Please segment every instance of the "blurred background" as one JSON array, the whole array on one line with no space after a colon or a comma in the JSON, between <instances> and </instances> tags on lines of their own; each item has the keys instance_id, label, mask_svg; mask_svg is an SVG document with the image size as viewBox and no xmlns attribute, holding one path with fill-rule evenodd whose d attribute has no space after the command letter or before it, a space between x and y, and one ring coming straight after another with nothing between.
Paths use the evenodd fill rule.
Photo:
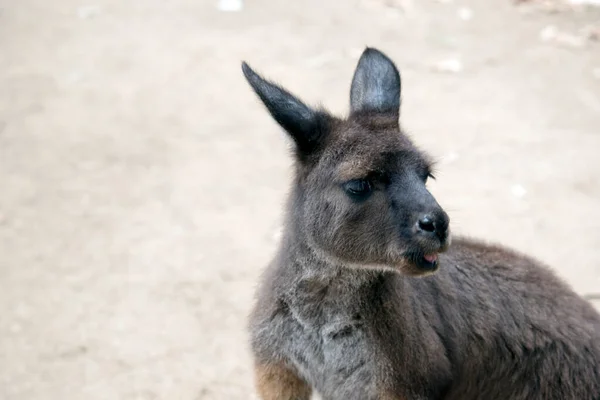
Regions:
<instances>
[{"instance_id":1,"label":"blurred background","mask_svg":"<svg viewBox=\"0 0 600 400\"><path fill-rule=\"evenodd\" d=\"M451 216L453 232L497 242L525 251L550 265L580 293L600 293L600 8L595 0L486 0L243 0L0 0L0 400L126 399L253 399L254 395L245 325L258 276L272 255L280 235L283 202L290 183L289 142L252 93L241 72L240 61L247 60L257 71L283 84L310 104L322 104L345 115L353 70L365 45L377 47L393 57L402 73L402 124L418 145L438 159L437 179L430 188Z\"/></svg>"}]
</instances>

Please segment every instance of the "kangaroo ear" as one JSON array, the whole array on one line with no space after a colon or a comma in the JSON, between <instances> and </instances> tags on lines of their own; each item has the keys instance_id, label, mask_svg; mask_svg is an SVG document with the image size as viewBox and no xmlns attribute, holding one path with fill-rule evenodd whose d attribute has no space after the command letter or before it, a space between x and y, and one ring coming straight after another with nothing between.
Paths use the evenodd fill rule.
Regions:
<instances>
[{"instance_id":1,"label":"kangaroo ear","mask_svg":"<svg viewBox=\"0 0 600 400\"><path fill-rule=\"evenodd\" d=\"M281 87L273 83L266 80L253 71L247 63L243 62L242 67L243 72L247 80L255 92L262 101L276 122L288 132L295 142L300 155L305 155L314 151L318 146L325 132L326 126L326 117L324 113L316 111L306 105L296 97Z\"/></svg>"},{"instance_id":2,"label":"kangaroo ear","mask_svg":"<svg viewBox=\"0 0 600 400\"><path fill-rule=\"evenodd\" d=\"M354 113L367 111L392 114L397 116L399 115L401 83L399 71L391 60L384 54L376 49L367 47L361 56L354 74L350 94L350 98L351 112Z\"/></svg>"}]
</instances>

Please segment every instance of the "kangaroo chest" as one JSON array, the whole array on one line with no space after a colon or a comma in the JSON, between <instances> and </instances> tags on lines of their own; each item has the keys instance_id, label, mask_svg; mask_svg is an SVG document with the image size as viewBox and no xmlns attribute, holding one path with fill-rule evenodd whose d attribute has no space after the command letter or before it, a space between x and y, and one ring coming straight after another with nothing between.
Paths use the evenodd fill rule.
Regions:
<instances>
[{"instance_id":1,"label":"kangaroo chest","mask_svg":"<svg viewBox=\"0 0 600 400\"><path fill-rule=\"evenodd\" d=\"M254 328L254 348L262 357L287 362L325 400L379 400L391 390L410 399L437 398L451 382L450 366L445 354L445 350L434 329L417 317L423 312L414 308L406 297L395 297L403 287L395 286L402 284L391 280L395 276L375 277L370 281L354 279L324 282L306 279L288 285L271 298L271 307L265 307ZM404 317L398 317L402 312L410 313L411 325L407 325Z\"/></svg>"},{"instance_id":2,"label":"kangaroo chest","mask_svg":"<svg viewBox=\"0 0 600 400\"><path fill-rule=\"evenodd\" d=\"M347 399L375 399L375 367L372 343L364 309L362 309L358 291L346 286L339 287L334 285L320 287L314 283L299 286L294 294L286 302L287 308L279 325L282 336L281 349L301 374L320 394L324 400Z\"/></svg>"}]
</instances>

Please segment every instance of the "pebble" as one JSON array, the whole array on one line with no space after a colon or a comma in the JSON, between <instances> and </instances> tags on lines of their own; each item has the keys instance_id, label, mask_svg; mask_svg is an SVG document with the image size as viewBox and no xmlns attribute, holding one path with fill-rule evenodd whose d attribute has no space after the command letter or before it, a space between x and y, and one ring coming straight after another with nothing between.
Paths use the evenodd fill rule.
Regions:
<instances>
[{"instance_id":1,"label":"pebble","mask_svg":"<svg viewBox=\"0 0 600 400\"><path fill-rule=\"evenodd\" d=\"M569 3L573 5L582 5L599 6L600 8L600 0L568 0Z\"/></svg>"},{"instance_id":2,"label":"pebble","mask_svg":"<svg viewBox=\"0 0 600 400\"><path fill-rule=\"evenodd\" d=\"M519 184L516 184L511 187L511 191L512 195L518 198L521 198L525 196L527 192L527 191L523 186Z\"/></svg>"},{"instance_id":3,"label":"pebble","mask_svg":"<svg viewBox=\"0 0 600 400\"><path fill-rule=\"evenodd\" d=\"M539 36L542 41L554 43L565 47L578 48L585 47L586 39L585 35L576 35L564 32L559 31L557 27L553 25L549 25L544 28L540 32Z\"/></svg>"},{"instance_id":4,"label":"pebble","mask_svg":"<svg viewBox=\"0 0 600 400\"><path fill-rule=\"evenodd\" d=\"M549 41L555 38L558 32L558 30L555 26L551 25L545 27L545 28L541 30L539 35L541 40L544 41Z\"/></svg>"},{"instance_id":5,"label":"pebble","mask_svg":"<svg viewBox=\"0 0 600 400\"><path fill-rule=\"evenodd\" d=\"M218 10L225 12L238 12L243 10L243 6L244 6L243 0L219 0L217 6Z\"/></svg>"},{"instance_id":6,"label":"pebble","mask_svg":"<svg viewBox=\"0 0 600 400\"><path fill-rule=\"evenodd\" d=\"M463 66L462 62L458 59L452 58L454 59L449 59L443 60L434 65L434 70L439 72L450 73L458 73L463 70Z\"/></svg>"},{"instance_id":7,"label":"pebble","mask_svg":"<svg viewBox=\"0 0 600 400\"><path fill-rule=\"evenodd\" d=\"M458 153L454 152L449 152L444 156L443 161L448 164L449 164L457 160L459 157Z\"/></svg>"},{"instance_id":8,"label":"pebble","mask_svg":"<svg viewBox=\"0 0 600 400\"><path fill-rule=\"evenodd\" d=\"M471 20L473 16L473 12L470 8L466 7L463 7L458 10L458 16L461 20L466 21Z\"/></svg>"},{"instance_id":9,"label":"pebble","mask_svg":"<svg viewBox=\"0 0 600 400\"><path fill-rule=\"evenodd\" d=\"M77 14L79 18L84 19L88 19L96 16L100 14L101 12L101 7L98 5L84 5L86 6L81 6L77 8Z\"/></svg>"}]
</instances>

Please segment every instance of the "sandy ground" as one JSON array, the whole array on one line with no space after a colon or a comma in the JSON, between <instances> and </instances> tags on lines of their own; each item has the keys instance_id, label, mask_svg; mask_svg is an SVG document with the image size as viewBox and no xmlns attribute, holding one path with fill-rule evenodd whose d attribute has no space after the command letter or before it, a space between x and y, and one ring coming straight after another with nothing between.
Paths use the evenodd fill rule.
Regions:
<instances>
[{"instance_id":1,"label":"sandy ground","mask_svg":"<svg viewBox=\"0 0 600 400\"><path fill-rule=\"evenodd\" d=\"M70 0L0 0L0 400L127 399L253 399L250 358L244 329L257 277L276 247L283 201L289 184L290 162L287 140L258 103L241 75L240 60L248 60L257 70L285 84L310 103L322 102L336 112L346 113L350 78L364 45L380 47L397 61L403 76L403 123L416 142L440 160L433 192L451 215L453 231L500 242L530 253L551 265L581 293L600 291L600 42L564 40L540 40L540 32L551 24L561 32L577 34L583 27L600 21L600 10L547 12L498 0L415 1L409 9L381 0L318 1L248 0L242 13L223 13L209 0L101 0L89 2ZM464 68L456 73L437 73L431 66L445 59L458 59Z\"/></svg>"}]
</instances>

